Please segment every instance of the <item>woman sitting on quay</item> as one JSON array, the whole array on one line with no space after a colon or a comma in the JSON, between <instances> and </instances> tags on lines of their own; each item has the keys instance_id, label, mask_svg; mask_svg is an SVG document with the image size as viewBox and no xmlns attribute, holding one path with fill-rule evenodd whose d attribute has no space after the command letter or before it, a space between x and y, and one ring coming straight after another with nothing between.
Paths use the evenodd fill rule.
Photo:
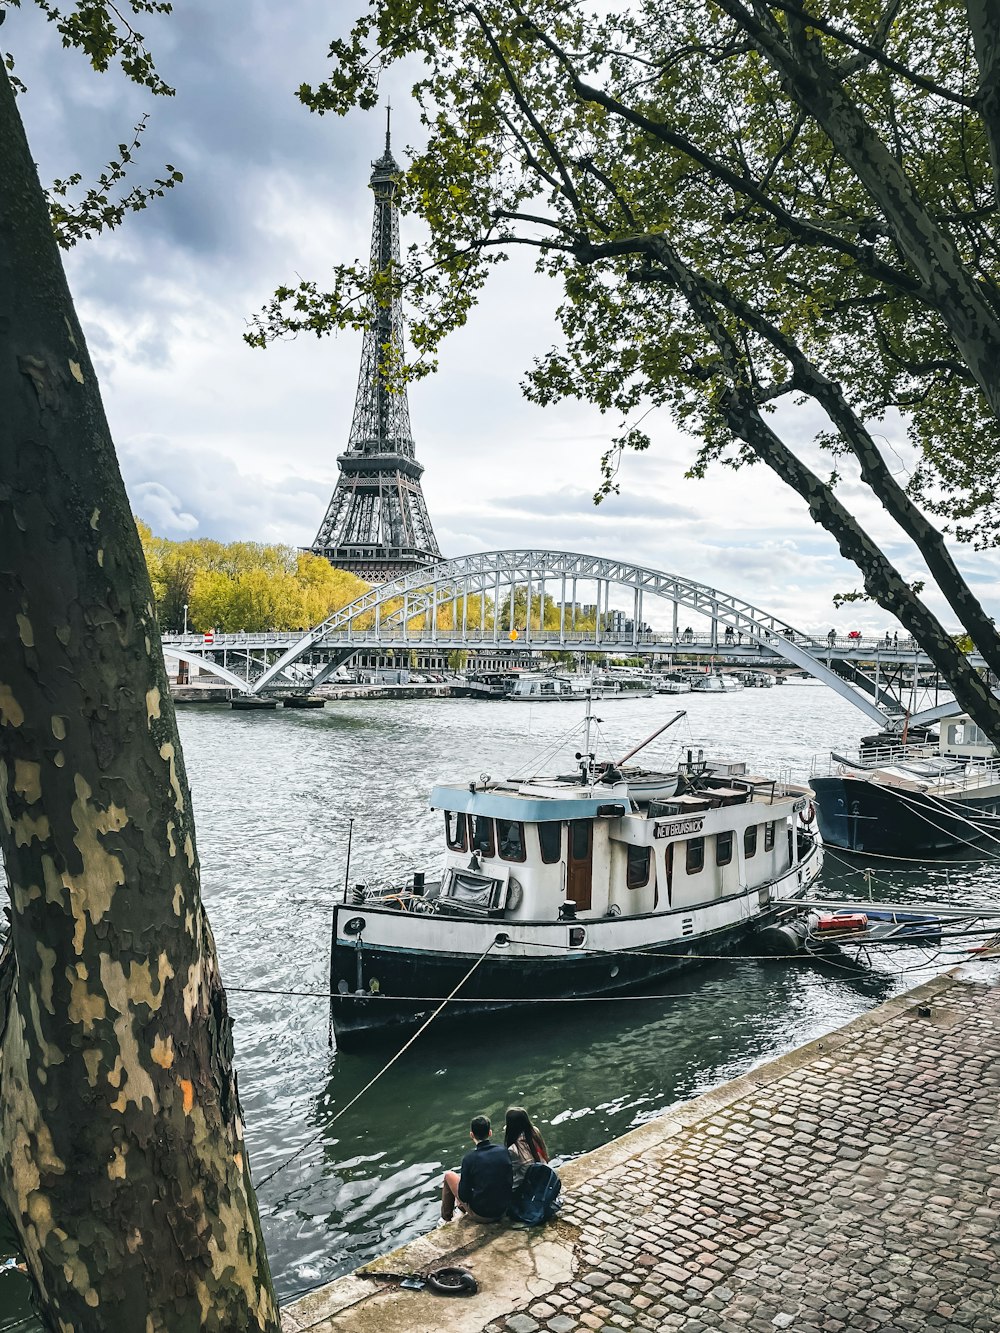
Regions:
<instances>
[{"instance_id":1,"label":"woman sitting on quay","mask_svg":"<svg viewBox=\"0 0 1000 1333\"><path fill-rule=\"evenodd\" d=\"M513 1188L516 1195L532 1162L549 1163L549 1154L542 1135L533 1125L526 1110L520 1107L511 1107L506 1111L504 1141L509 1153L513 1170Z\"/></svg>"}]
</instances>

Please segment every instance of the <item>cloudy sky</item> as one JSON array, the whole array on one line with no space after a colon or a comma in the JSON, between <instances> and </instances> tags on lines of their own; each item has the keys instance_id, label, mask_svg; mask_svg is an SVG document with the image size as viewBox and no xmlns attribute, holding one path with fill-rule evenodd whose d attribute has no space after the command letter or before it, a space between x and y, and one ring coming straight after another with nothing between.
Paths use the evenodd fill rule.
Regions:
<instances>
[{"instance_id":1,"label":"cloudy sky","mask_svg":"<svg viewBox=\"0 0 1000 1333\"><path fill-rule=\"evenodd\" d=\"M133 509L161 535L311 543L336 480L336 456L347 442L360 350L360 335L295 339L260 353L241 341L248 321L278 285L306 275L322 281L331 263L367 254L371 220L370 161L381 152L382 114L319 118L304 111L293 94L298 84L323 78L328 41L346 27L362 0L181 0L170 19L145 19L142 26L176 98L150 100L115 73L95 76L77 52L64 52L29 0L8 13L0 46L12 52L30 92L19 101L43 181L80 171L93 178L145 110L152 116L134 179L149 181L168 161L184 172L184 184L113 234L77 247L67 259L70 279L97 366ZM675 433L666 415L646 419L655 447L622 465L622 494L594 508L600 456L622 423L575 404L539 409L524 401L518 384L526 367L558 337L552 316L557 293L516 256L465 328L445 345L438 374L410 389L411 414L429 510L444 554L527 545L600 553L668 570L742 596L806 629L885 628L890 622L878 608L832 609L831 596L861 583L796 497L762 467L693 481L683 478L695 446ZM403 80L385 86L393 102L397 157L420 136ZM843 493L875 534L889 531L878 510L849 487ZM994 561L967 553L961 563L981 587L995 580ZM887 547L906 571L920 572L902 542ZM893 457L906 455L896 431L885 436ZM809 421L787 422L793 436L808 438Z\"/></svg>"}]
</instances>

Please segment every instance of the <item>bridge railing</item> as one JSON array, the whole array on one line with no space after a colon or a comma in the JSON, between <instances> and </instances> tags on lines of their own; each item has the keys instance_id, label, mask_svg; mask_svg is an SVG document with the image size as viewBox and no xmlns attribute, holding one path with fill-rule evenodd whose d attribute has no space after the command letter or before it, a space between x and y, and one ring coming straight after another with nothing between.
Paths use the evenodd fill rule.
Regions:
<instances>
[{"instance_id":1,"label":"bridge railing","mask_svg":"<svg viewBox=\"0 0 1000 1333\"><path fill-rule=\"evenodd\" d=\"M432 629L384 625L379 628L347 629L328 632L320 642L326 644L431 643L441 639L506 646L564 644L579 645L598 644L604 647L661 646L682 652L685 647L746 648L765 646L776 639L775 635L756 636L739 632L729 636L724 633L654 631L642 632L602 630L598 636L594 630L517 629L517 639L511 640L509 629L445 627ZM164 632L161 636L164 643L191 651L205 651L259 647L286 648L306 637L306 630L286 631L243 631L212 634L210 639L202 634ZM789 640L817 653L833 650L875 653L918 652L917 644L910 638L888 641L881 637L860 638L797 635Z\"/></svg>"}]
</instances>

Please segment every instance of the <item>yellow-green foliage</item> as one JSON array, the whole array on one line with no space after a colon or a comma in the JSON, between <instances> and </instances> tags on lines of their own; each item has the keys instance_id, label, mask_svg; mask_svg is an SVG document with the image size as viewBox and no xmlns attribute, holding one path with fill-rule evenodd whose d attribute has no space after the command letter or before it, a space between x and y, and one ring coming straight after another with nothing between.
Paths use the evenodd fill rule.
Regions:
<instances>
[{"instance_id":1,"label":"yellow-green foliage","mask_svg":"<svg viewBox=\"0 0 1000 1333\"><path fill-rule=\"evenodd\" d=\"M332 567L325 559L287 546L245 542L224 544L204 538L178 542L154 536L148 525L136 520L153 588L159 622L164 629L181 629L187 605L187 626L196 633L211 629L227 632L309 628L366 591L369 585L355 575Z\"/></svg>"}]
</instances>

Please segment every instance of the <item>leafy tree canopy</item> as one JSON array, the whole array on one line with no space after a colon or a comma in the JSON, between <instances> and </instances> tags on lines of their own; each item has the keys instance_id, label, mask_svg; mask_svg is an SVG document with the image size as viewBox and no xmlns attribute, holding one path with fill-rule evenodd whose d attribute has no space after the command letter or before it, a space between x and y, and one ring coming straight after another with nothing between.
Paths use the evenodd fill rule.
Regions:
<instances>
[{"instance_id":1,"label":"leafy tree canopy","mask_svg":"<svg viewBox=\"0 0 1000 1333\"><path fill-rule=\"evenodd\" d=\"M172 12L171 0L130 0L119 6L108 0L75 0L69 8L61 9L49 0L32 0L60 35L63 47L80 49L96 72L104 73L115 62L130 81L149 90L153 95L174 96L174 89L159 75L142 33L133 26L131 19L144 15L166 15ZM79 171L55 181L46 193L56 237L63 249L120 224L128 213L144 210L152 198L159 198L183 181L183 174L170 163L150 186L123 186L127 172L140 148L148 117L143 115L132 131L129 140L118 144L117 151L93 184L84 187L75 203L72 195L84 182ZM3 57L17 91L27 91L24 84L13 75L15 60L9 52ZM8 9L21 9L21 0L0 0L0 24Z\"/></svg>"},{"instance_id":2,"label":"leafy tree canopy","mask_svg":"<svg viewBox=\"0 0 1000 1333\"><path fill-rule=\"evenodd\" d=\"M403 202L429 224L429 242L411 248L395 274L371 275L359 264L338 265L328 291L311 280L280 290L257 319L250 342L356 324L366 303L384 301L389 284L404 290L416 313L410 332L427 370L442 336L462 325L489 272L517 246L535 250L539 270L560 282L562 341L528 373L527 394L538 403L581 397L625 421L661 406L697 441L690 470L763 461L794 487L864 576L865 592L902 621L952 681L962 702L1000 737L1000 716L933 613L852 514L837 488L843 477L864 483L919 550L936 585L995 670L1000 670L1000 641L945 545L943 534L987 548L1000 542L1000 292L996 243L997 165L1000 158L1000 10L988 0L688 0L665 6L657 0L371 0L347 37L332 42L329 78L299 91L304 104L320 113L375 105L381 71L397 60L420 66L415 89L428 139L402 180ZM871 434L887 412L904 413L916 462L901 485ZM773 413L779 405L805 403L820 426L806 448L792 448ZM621 449L648 447L647 435L627 425L606 453L601 494L613 488Z\"/></svg>"},{"instance_id":3,"label":"leafy tree canopy","mask_svg":"<svg viewBox=\"0 0 1000 1333\"><path fill-rule=\"evenodd\" d=\"M138 527L156 602L158 620L165 629L181 629L186 606L188 628L199 633L211 629L227 632L301 629L311 627L367 591L369 585L355 575L331 566L325 559L287 546L247 542L222 543L205 538L177 542L154 536L148 526L140 521Z\"/></svg>"}]
</instances>

